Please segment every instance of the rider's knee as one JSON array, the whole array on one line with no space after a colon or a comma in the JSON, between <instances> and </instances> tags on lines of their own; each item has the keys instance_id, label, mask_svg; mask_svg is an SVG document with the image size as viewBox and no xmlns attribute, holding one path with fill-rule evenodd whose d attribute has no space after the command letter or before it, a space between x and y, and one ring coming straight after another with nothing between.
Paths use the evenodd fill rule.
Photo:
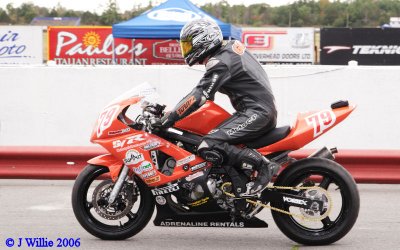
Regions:
<instances>
[{"instance_id":1,"label":"rider's knee","mask_svg":"<svg viewBox=\"0 0 400 250\"><path fill-rule=\"evenodd\" d=\"M213 140L203 140L198 147L197 151L201 157L207 161L212 163L215 165L221 165L224 161L225 158L223 152L214 148L219 143Z\"/></svg>"}]
</instances>

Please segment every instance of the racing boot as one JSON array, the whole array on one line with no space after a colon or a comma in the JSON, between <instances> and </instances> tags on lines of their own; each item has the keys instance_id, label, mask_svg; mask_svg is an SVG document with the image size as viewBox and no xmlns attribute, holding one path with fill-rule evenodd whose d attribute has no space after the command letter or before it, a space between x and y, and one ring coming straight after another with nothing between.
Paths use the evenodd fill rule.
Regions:
<instances>
[{"instance_id":1,"label":"racing boot","mask_svg":"<svg viewBox=\"0 0 400 250\"><path fill-rule=\"evenodd\" d=\"M263 160L261 165L259 165L257 169L256 167L257 173L257 174L256 178L254 182L250 182L246 184L246 188L247 188L246 192L241 194L242 197L254 197L259 195L267 186L272 179L273 176L279 171L280 165L274 162L270 161L264 157L262 156Z\"/></svg>"}]
</instances>

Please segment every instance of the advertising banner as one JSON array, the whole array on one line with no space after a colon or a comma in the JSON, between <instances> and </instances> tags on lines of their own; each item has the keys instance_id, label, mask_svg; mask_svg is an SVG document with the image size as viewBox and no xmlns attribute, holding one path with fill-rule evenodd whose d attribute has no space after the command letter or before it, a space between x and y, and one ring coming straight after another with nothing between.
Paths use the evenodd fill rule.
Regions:
<instances>
[{"instance_id":1,"label":"advertising banner","mask_svg":"<svg viewBox=\"0 0 400 250\"><path fill-rule=\"evenodd\" d=\"M43 28L38 26L0 26L0 64L39 64L43 63Z\"/></svg>"},{"instance_id":2,"label":"advertising banner","mask_svg":"<svg viewBox=\"0 0 400 250\"><path fill-rule=\"evenodd\" d=\"M296 64L300 63L305 64L311 64L315 62L314 49L314 28L242 28L242 41L249 50L257 59L261 63L283 63Z\"/></svg>"},{"instance_id":3,"label":"advertising banner","mask_svg":"<svg viewBox=\"0 0 400 250\"><path fill-rule=\"evenodd\" d=\"M349 61L353 60L357 61L359 65L400 65L400 29L392 28L385 29L377 28L355 28L351 29L347 28L325 28L321 30L321 49L320 58L321 64L328 65L347 65Z\"/></svg>"},{"instance_id":4,"label":"advertising banner","mask_svg":"<svg viewBox=\"0 0 400 250\"><path fill-rule=\"evenodd\" d=\"M181 54L178 40L152 39L114 39L112 36L112 31L111 27L49 27L48 32L48 59L54 61L58 64L93 65L100 64L104 65L113 64L126 65L137 64L141 65L160 64L184 64Z\"/></svg>"}]
</instances>

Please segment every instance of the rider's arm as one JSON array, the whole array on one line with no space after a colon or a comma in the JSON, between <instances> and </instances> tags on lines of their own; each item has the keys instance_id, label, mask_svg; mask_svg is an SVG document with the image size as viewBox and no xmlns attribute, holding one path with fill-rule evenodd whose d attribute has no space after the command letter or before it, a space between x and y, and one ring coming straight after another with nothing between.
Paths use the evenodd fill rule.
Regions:
<instances>
[{"instance_id":1,"label":"rider's arm","mask_svg":"<svg viewBox=\"0 0 400 250\"><path fill-rule=\"evenodd\" d=\"M208 100L213 100L214 96L217 91L225 82L229 81L231 76L227 66L225 64L214 58L211 58L206 65L207 70L203 77L195 88L185 97L180 101L169 115L165 116L162 120L162 124L164 127L168 127L172 126L175 122L182 119L198 109Z\"/></svg>"}]
</instances>

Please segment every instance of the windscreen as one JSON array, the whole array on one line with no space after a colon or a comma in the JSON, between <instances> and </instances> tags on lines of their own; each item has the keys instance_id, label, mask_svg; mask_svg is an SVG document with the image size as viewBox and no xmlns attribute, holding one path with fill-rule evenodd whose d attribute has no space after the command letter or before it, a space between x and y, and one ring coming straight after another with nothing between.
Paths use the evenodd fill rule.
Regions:
<instances>
[{"instance_id":1,"label":"windscreen","mask_svg":"<svg viewBox=\"0 0 400 250\"><path fill-rule=\"evenodd\" d=\"M154 87L150 84L146 82L139 85L138 85L131 89L127 91L110 102L107 106L109 106L120 102L123 100L129 99L136 96L141 97L143 97L140 102L140 106L144 106L149 104L150 103L156 103L159 99L159 95L156 91L156 88Z\"/></svg>"}]
</instances>

